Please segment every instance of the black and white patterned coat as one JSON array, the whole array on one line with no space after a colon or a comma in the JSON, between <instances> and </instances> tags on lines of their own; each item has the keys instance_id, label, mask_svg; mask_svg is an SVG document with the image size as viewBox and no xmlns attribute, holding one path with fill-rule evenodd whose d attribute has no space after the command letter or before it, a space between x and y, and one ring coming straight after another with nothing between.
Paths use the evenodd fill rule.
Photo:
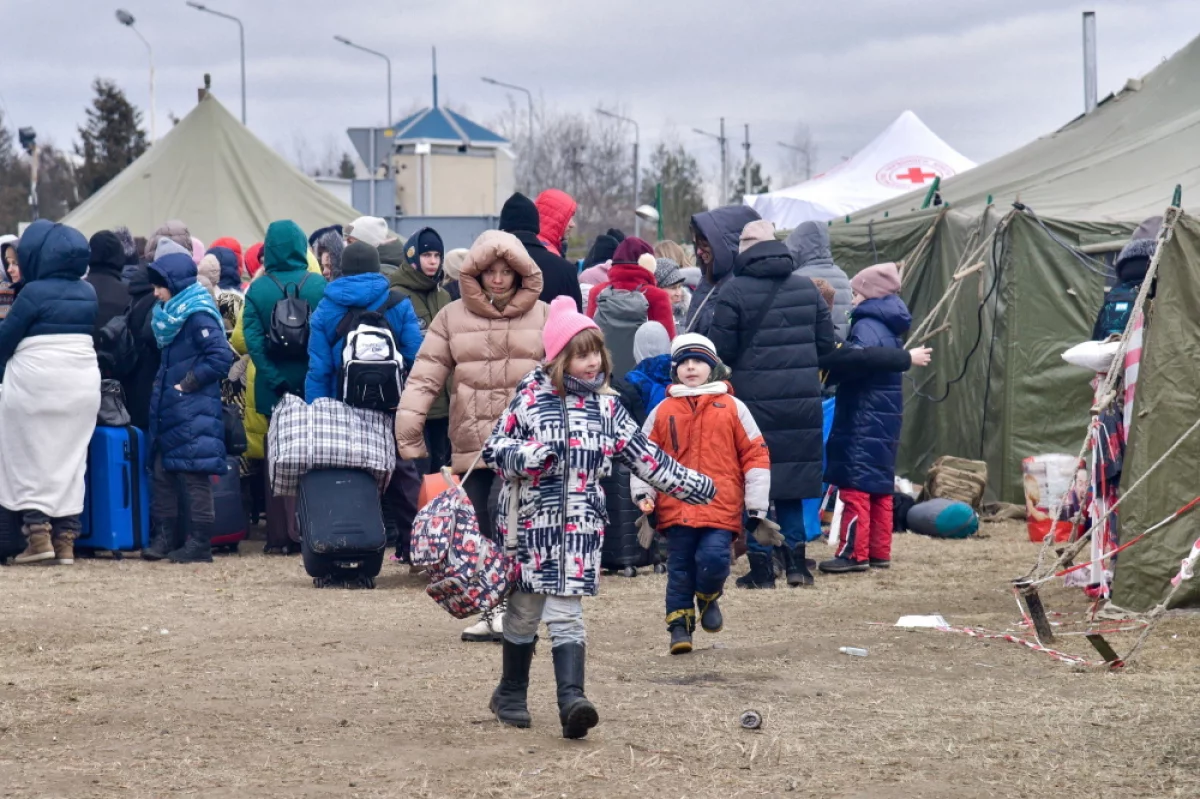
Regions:
<instances>
[{"instance_id":1,"label":"black and white patterned coat","mask_svg":"<svg viewBox=\"0 0 1200 799\"><path fill-rule=\"evenodd\" d=\"M615 396L592 393L558 395L547 373L539 366L520 381L513 399L485 444L483 458L507 480L500 493L497 513L499 534L508 537L510 518L516 518L516 555L520 568L518 590L533 593L570 596L597 594L603 535L607 519L601 479L609 474L614 456L658 490L694 504L706 504L716 495L713 481L681 465L648 440Z\"/></svg>"}]
</instances>

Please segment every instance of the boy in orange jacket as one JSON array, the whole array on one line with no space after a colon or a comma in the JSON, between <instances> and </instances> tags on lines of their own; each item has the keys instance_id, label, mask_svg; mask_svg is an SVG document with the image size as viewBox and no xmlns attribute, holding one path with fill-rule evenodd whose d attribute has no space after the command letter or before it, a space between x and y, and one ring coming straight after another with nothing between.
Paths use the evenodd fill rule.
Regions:
<instances>
[{"instance_id":1,"label":"boy in orange jacket","mask_svg":"<svg viewBox=\"0 0 1200 799\"><path fill-rule=\"evenodd\" d=\"M718 360L714 344L702 335L690 333L676 337L671 350L673 381L665 398L648 417L643 429L652 441L685 466L710 477L718 488L715 500L706 506L691 506L663 493L653 505L654 490L635 477L631 480L633 497L644 510L657 509L657 527L668 541L666 620L671 637L670 654L690 653L698 606L701 629L714 634L724 627L718 601L730 571L731 540L742 530L743 508L755 519L766 519L770 494L770 462L767 446L747 406L732 395L728 368Z\"/></svg>"}]
</instances>

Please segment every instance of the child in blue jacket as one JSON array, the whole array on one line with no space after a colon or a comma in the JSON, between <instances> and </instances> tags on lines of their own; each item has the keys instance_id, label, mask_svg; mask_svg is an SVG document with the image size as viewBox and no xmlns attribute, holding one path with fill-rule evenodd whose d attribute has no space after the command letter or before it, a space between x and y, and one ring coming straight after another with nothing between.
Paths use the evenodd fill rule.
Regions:
<instances>
[{"instance_id":1,"label":"child in blue jacket","mask_svg":"<svg viewBox=\"0 0 1200 799\"><path fill-rule=\"evenodd\" d=\"M337 338L337 327L352 309L382 310L392 293L403 294L399 290L390 288L388 278L382 273L378 251L365 242L355 241L344 248L339 266L310 320L309 369L306 380L305 397L309 403L320 397L337 398L345 337ZM406 560L420 484L420 476L414 464L397 459L397 466L382 496L382 511L389 540L396 540L396 559ZM423 334L418 318L410 300L406 296L383 312L407 371L411 369L422 343Z\"/></svg>"},{"instance_id":2,"label":"child in blue jacket","mask_svg":"<svg viewBox=\"0 0 1200 799\"><path fill-rule=\"evenodd\" d=\"M895 464L903 418L903 373L842 365L831 368L830 381L838 384L837 401L832 429L826 447L825 482L837 487L845 507L842 518L841 545L835 557L818 565L822 572L837 574L889 568L893 525L892 508ZM901 280L896 264L888 263L868 267L852 278L853 300L852 325L845 349L850 351L882 347L904 353L904 337L911 325L911 315L900 296Z\"/></svg>"},{"instance_id":3,"label":"child in blue jacket","mask_svg":"<svg viewBox=\"0 0 1200 799\"><path fill-rule=\"evenodd\" d=\"M177 563L211 562L211 540L215 511L211 476L225 474L227 467L221 385L235 357L226 337L223 319L211 295L197 280L197 269L190 253L168 239L161 239L147 273L158 303L154 306L150 327L162 354L150 403L150 434L153 470L151 510L153 533L151 544L142 554L145 560L160 560L166 557ZM186 541L180 549L172 549L180 530L186 530Z\"/></svg>"},{"instance_id":4,"label":"child in blue jacket","mask_svg":"<svg viewBox=\"0 0 1200 799\"><path fill-rule=\"evenodd\" d=\"M309 403L320 397L338 398L337 387L345 339L335 339L337 327L352 309L379 310L388 302L390 290L387 276L383 276L377 250L364 242L355 242L345 247L340 265L340 273L326 287L325 294L310 319L309 364L305 388L305 397ZM397 347L404 359L404 368L411 368L422 341L420 324L410 301L406 298L385 312L384 316L395 338Z\"/></svg>"}]
</instances>

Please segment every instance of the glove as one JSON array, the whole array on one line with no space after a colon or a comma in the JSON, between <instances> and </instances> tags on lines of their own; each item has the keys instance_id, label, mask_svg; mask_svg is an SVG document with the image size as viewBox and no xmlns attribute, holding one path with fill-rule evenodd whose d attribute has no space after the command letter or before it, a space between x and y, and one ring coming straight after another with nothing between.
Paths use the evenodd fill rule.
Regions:
<instances>
[{"instance_id":1,"label":"glove","mask_svg":"<svg viewBox=\"0 0 1200 799\"><path fill-rule=\"evenodd\" d=\"M651 522L648 514L643 514L637 519L638 539L638 544L644 549L649 550L653 544L656 531L654 526Z\"/></svg>"},{"instance_id":2,"label":"glove","mask_svg":"<svg viewBox=\"0 0 1200 799\"><path fill-rule=\"evenodd\" d=\"M766 547L782 546L785 541L780 531L780 526L766 517L765 513L757 511L751 513L750 524L755 540L760 544Z\"/></svg>"}]
</instances>

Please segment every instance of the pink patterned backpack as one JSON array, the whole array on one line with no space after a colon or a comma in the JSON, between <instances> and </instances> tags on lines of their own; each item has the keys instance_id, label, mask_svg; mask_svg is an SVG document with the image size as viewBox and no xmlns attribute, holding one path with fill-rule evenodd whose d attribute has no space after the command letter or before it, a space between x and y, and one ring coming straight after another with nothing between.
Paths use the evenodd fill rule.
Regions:
<instances>
[{"instance_id":1,"label":"pink patterned backpack","mask_svg":"<svg viewBox=\"0 0 1200 799\"><path fill-rule=\"evenodd\" d=\"M412 565L426 568L430 583L425 591L440 605L456 618L462 619L496 607L506 598L516 578L516 563L502 548L480 533L475 510L461 487L453 482L448 469L442 469L448 487L419 511L414 521L410 552Z\"/></svg>"}]
</instances>

